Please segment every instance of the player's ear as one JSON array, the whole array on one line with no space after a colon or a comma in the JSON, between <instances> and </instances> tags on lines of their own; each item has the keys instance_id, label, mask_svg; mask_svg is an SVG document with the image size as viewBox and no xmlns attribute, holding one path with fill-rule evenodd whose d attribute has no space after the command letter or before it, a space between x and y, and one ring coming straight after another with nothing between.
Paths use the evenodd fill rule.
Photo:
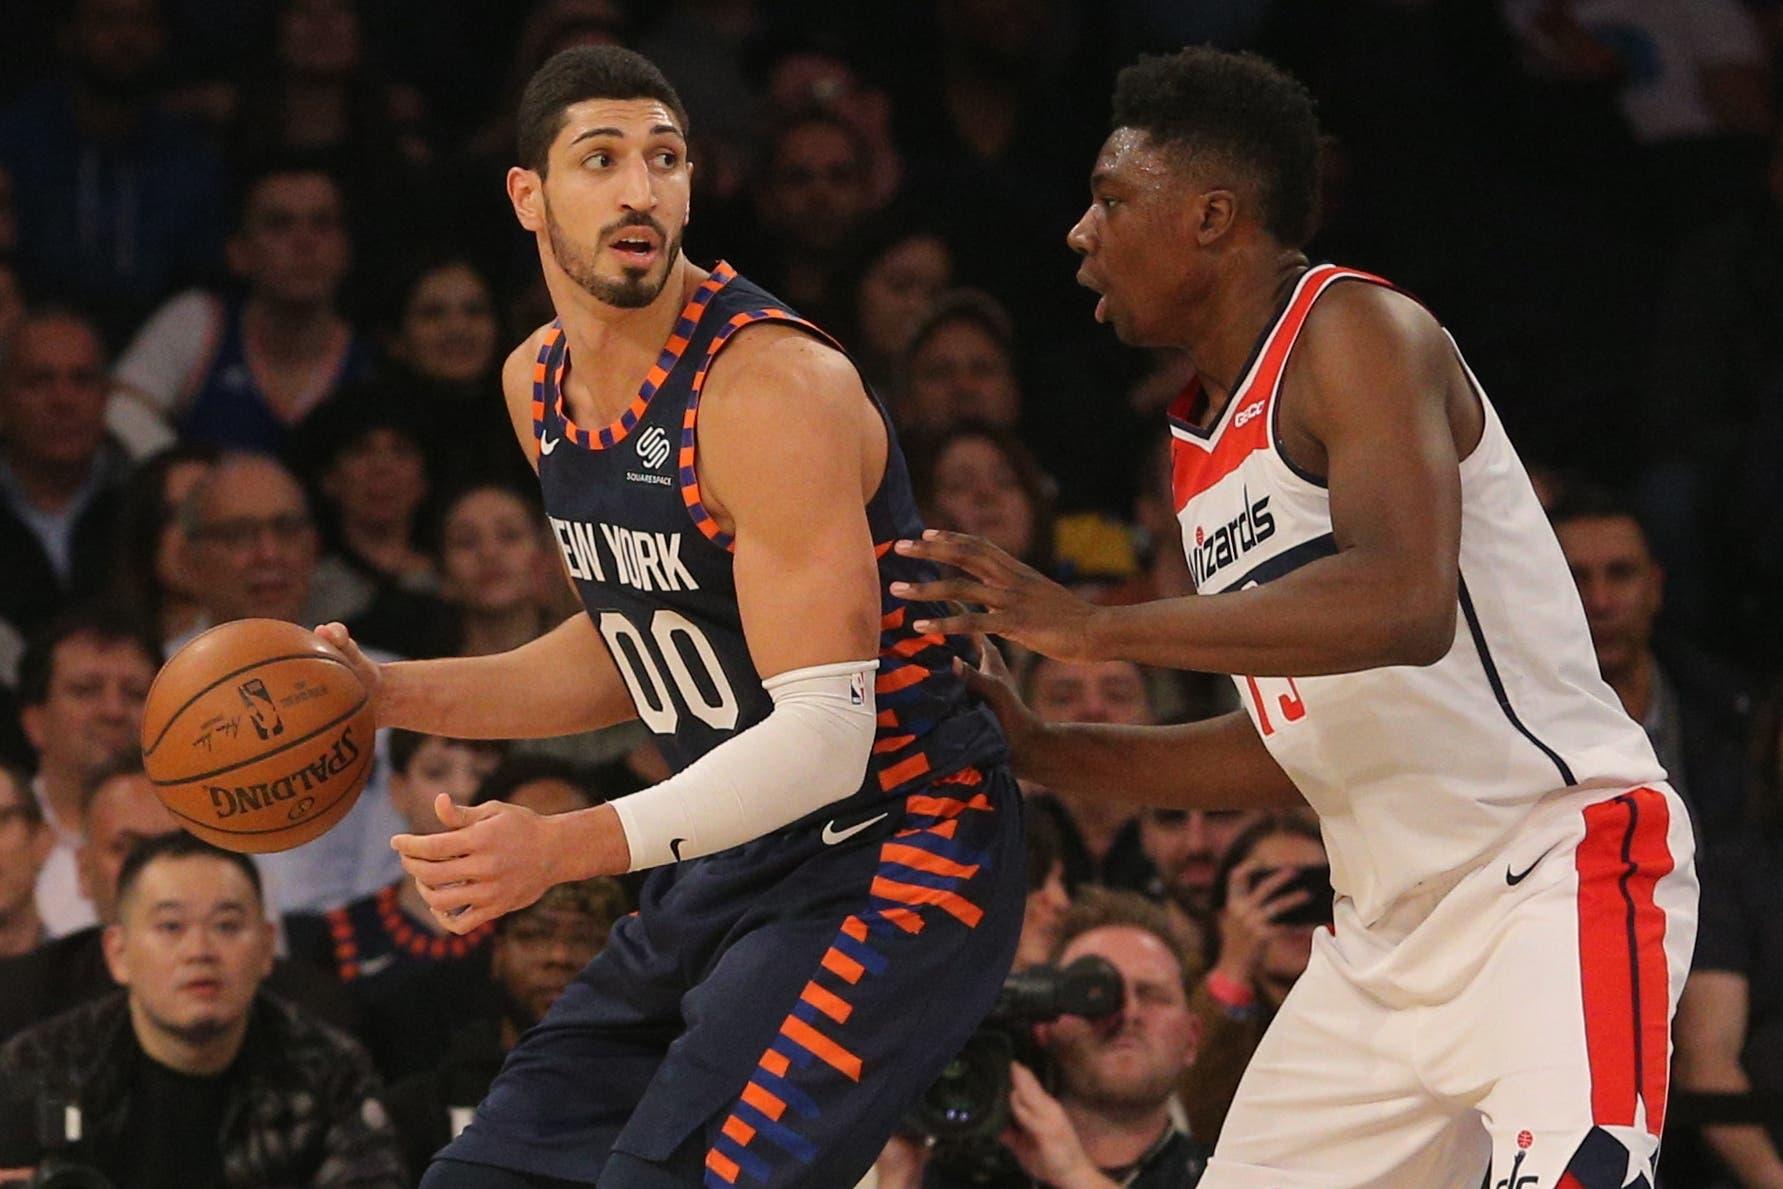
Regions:
<instances>
[{"instance_id":1,"label":"player's ear","mask_svg":"<svg viewBox=\"0 0 1783 1189\"><path fill-rule=\"evenodd\" d=\"M540 174L530 169L519 167L511 167L507 175L507 191L518 221L525 230L536 232L542 230L545 225L544 200L542 190L543 180Z\"/></svg>"},{"instance_id":2,"label":"player's ear","mask_svg":"<svg viewBox=\"0 0 1783 1189\"><path fill-rule=\"evenodd\" d=\"M1197 201L1191 204L1191 210L1195 218L1194 234L1200 246L1207 246L1224 237L1231 229L1236 218L1238 206L1237 197L1231 189L1215 188L1203 192Z\"/></svg>"}]
</instances>

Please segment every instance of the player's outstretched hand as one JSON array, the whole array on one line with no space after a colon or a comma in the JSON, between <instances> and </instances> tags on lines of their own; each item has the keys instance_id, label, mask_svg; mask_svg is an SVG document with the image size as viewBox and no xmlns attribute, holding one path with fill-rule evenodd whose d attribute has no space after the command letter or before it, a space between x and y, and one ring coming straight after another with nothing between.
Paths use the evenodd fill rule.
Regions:
<instances>
[{"instance_id":1,"label":"player's outstretched hand","mask_svg":"<svg viewBox=\"0 0 1783 1189\"><path fill-rule=\"evenodd\" d=\"M1042 744L1046 728L1042 720L1022 701L1015 682L997 647L983 633L976 633L973 640L979 651L979 661L976 667L956 658L953 668L971 690L989 705L997 717L1009 742L1013 769L1017 775L1026 775L1025 766Z\"/></svg>"},{"instance_id":2,"label":"player's outstretched hand","mask_svg":"<svg viewBox=\"0 0 1783 1189\"><path fill-rule=\"evenodd\" d=\"M524 807L495 801L468 807L458 805L443 793L435 799L436 812L448 830L430 835L398 834L390 841L436 919L451 932L463 934L496 917L529 906L562 877L556 870L553 821Z\"/></svg>"},{"instance_id":3,"label":"player's outstretched hand","mask_svg":"<svg viewBox=\"0 0 1783 1189\"><path fill-rule=\"evenodd\" d=\"M948 635L984 632L1005 638L1047 656L1067 660L1095 660L1089 648L1088 625L1098 609L983 538L931 528L918 540L900 540L895 547L900 554L952 566L968 575L922 583L893 583L892 594L913 601L954 601L984 608L978 611L965 611L940 619L915 621L913 628L919 632Z\"/></svg>"},{"instance_id":4,"label":"player's outstretched hand","mask_svg":"<svg viewBox=\"0 0 1783 1189\"><path fill-rule=\"evenodd\" d=\"M373 706L375 716L383 681L380 666L366 657L352 638L346 626L338 621L316 626L314 633L342 653L365 688Z\"/></svg>"}]
</instances>

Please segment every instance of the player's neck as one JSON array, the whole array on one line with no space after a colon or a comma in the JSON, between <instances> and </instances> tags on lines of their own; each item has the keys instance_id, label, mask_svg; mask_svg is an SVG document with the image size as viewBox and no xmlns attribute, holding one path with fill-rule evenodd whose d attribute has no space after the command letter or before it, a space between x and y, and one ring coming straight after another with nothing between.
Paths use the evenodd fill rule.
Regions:
<instances>
[{"instance_id":1,"label":"player's neck","mask_svg":"<svg viewBox=\"0 0 1783 1189\"><path fill-rule=\"evenodd\" d=\"M1210 414L1216 414L1231 399L1260 339L1275 322L1289 293L1309 264L1300 251L1262 246L1237 253L1204 298L1192 306L1183 339L1208 400Z\"/></svg>"},{"instance_id":2,"label":"player's neck","mask_svg":"<svg viewBox=\"0 0 1783 1189\"><path fill-rule=\"evenodd\" d=\"M1105 1104L1092 1105L1068 1098L1062 1103L1086 1155L1100 1169L1116 1169L1128 1167L1141 1159L1160 1138L1171 1123L1166 1105L1122 1111Z\"/></svg>"},{"instance_id":3,"label":"player's neck","mask_svg":"<svg viewBox=\"0 0 1783 1189\"><path fill-rule=\"evenodd\" d=\"M570 364L563 375L563 399L574 422L589 429L609 424L625 411L658 358L689 298L709 274L679 255L662 290L648 306L625 310L602 301L565 278L551 286L555 305L568 344Z\"/></svg>"}]
</instances>

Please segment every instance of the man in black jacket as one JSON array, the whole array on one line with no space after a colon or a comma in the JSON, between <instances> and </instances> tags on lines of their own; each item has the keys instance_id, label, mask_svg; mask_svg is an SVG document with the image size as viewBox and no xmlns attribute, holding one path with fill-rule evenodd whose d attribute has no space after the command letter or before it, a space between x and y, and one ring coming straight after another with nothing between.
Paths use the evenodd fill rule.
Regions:
<instances>
[{"instance_id":1,"label":"man in black jacket","mask_svg":"<svg viewBox=\"0 0 1783 1189\"><path fill-rule=\"evenodd\" d=\"M139 1189L278 1189L298 1186L397 1189L405 1183L400 1151L380 1101L369 1059L355 1043L259 992L271 968L273 936L252 862L181 833L145 842L126 862L119 881L119 921L104 932L105 959L125 991L76 1009L20 1034L0 1050L0 1083L39 1105L39 1116L63 1119L64 1157L95 1167L117 1184Z\"/></svg>"}]
</instances>

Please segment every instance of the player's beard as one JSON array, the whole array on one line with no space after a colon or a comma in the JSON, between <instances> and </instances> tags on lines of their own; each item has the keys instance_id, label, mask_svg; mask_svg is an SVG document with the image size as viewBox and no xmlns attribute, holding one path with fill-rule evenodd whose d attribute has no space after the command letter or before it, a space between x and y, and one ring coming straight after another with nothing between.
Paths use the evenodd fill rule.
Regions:
<instances>
[{"instance_id":1,"label":"player's beard","mask_svg":"<svg viewBox=\"0 0 1783 1189\"><path fill-rule=\"evenodd\" d=\"M556 220L547 200L545 207L548 240L555 260L562 271L575 283L600 301L621 309L643 308L654 301L666 285L681 248L681 237L679 233L672 239L663 233L663 248L657 274L652 278L652 270L625 268L621 278L610 278L599 275L593 255L584 251ZM646 216L618 223L611 231L616 234L628 226L645 225L654 227L661 233L660 225Z\"/></svg>"}]
</instances>

